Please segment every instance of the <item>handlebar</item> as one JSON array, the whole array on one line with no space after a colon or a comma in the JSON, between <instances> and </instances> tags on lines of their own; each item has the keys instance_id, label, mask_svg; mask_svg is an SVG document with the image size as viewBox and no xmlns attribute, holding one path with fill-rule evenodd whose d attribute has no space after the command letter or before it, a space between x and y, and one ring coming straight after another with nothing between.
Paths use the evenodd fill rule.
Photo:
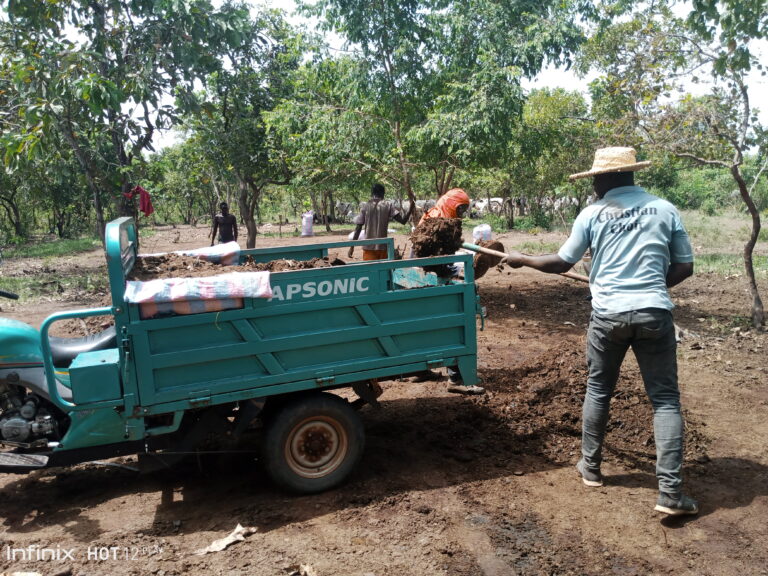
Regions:
<instances>
[{"instance_id":1,"label":"handlebar","mask_svg":"<svg viewBox=\"0 0 768 576\"><path fill-rule=\"evenodd\" d=\"M13 293L2 290L0 290L0 297L3 297L15 300L16 300L20 297L18 295Z\"/></svg>"}]
</instances>

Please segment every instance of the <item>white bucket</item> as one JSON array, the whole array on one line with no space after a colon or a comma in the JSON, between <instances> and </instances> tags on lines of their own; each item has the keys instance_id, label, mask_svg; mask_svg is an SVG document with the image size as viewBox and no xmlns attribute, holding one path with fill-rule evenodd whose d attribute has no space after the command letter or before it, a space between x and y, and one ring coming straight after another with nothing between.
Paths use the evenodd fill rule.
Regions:
<instances>
[{"instance_id":1,"label":"white bucket","mask_svg":"<svg viewBox=\"0 0 768 576\"><path fill-rule=\"evenodd\" d=\"M473 228L472 236L475 243L481 241L490 241L492 238L492 232L491 228L489 224L481 224Z\"/></svg>"}]
</instances>

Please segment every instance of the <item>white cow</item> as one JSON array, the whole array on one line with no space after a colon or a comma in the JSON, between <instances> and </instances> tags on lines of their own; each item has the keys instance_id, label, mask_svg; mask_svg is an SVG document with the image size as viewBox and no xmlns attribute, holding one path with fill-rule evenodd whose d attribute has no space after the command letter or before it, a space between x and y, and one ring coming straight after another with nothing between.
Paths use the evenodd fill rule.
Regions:
<instances>
[{"instance_id":1,"label":"white cow","mask_svg":"<svg viewBox=\"0 0 768 576\"><path fill-rule=\"evenodd\" d=\"M474 201L473 207L481 216L487 213L498 214L502 213L504 204L504 198L498 197L494 197L490 198L485 198Z\"/></svg>"}]
</instances>

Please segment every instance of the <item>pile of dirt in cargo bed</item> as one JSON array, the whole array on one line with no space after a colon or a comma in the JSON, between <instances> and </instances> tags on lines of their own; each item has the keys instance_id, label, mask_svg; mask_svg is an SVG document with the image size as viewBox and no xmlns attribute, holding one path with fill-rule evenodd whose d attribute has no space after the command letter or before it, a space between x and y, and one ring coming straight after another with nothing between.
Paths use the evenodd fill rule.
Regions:
<instances>
[{"instance_id":1,"label":"pile of dirt in cargo bed","mask_svg":"<svg viewBox=\"0 0 768 576\"><path fill-rule=\"evenodd\" d=\"M347 264L340 259L316 258L305 261L282 259L261 263L254 262L249 256L240 266L227 266L203 260L195 256L170 253L138 257L127 279L135 281L146 281L170 278L197 278L232 272L259 271L279 272L293 270L320 268ZM112 316L97 316L84 318L70 319L58 324L52 334L61 337L80 337L100 332L113 324ZM107 294L102 297L99 306L111 306L111 297Z\"/></svg>"},{"instance_id":2,"label":"pile of dirt in cargo bed","mask_svg":"<svg viewBox=\"0 0 768 576\"><path fill-rule=\"evenodd\" d=\"M170 253L164 254L138 257L127 279L134 281L145 281L164 278L188 278L209 276L218 274L223 269L221 265L206 261L194 256Z\"/></svg>"},{"instance_id":3,"label":"pile of dirt in cargo bed","mask_svg":"<svg viewBox=\"0 0 768 576\"><path fill-rule=\"evenodd\" d=\"M173 278L190 278L210 276L225 273L243 271L267 271L274 272L329 267L346 263L336 258L332 261L327 258L314 258L306 261L285 259L279 259L268 262L255 262L249 255L241 265L228 267L201 259L195 256L168 253L159 255L138 257L129 275L128 280L145 281L156 279Z\"/></svg>"},{"instance_id":4,"label":"pile of dirt in cargo bed","mask_svg":"<svg viewBox=\"0 0 768 576\"><path fill-rule=\"evenodd\" d=\"M304 261L300 260L280 259L267 262L255 262L249 255L241 265L240 268L246 268L250 271L265 271L276 272L305 269L322 268L346 264L347 263L339 259L330 260L329 258L315 258Z\"/></svg>"}]
</instances>

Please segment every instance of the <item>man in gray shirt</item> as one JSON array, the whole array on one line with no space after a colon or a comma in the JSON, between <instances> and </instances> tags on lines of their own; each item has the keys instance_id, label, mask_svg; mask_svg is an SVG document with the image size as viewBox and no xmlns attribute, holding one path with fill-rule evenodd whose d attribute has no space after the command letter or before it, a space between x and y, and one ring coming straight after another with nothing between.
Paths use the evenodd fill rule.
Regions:
<instances>
[{"instance_id":1,"label":"man in gray shirt","mask_svg":"<svg viewBox=\"0 0 768 576\"><path fill-rule=\"evenodd\" d=\"M365 239L372 239L386 238L389 221L394 220L402 224L408 221L413 211L413 203L404 216L397 207L388 201L384 200L385 188L381 183L375 183L372 187L372 195L370 200L361 206L361 211L354 221L356 227L352 239L357 240L365 227ZM363 260L375 260L387 258L386 244L372 244L363 246ZM349 258L353 257L354 247L350 247L348 253Z\"/></svg>"}]
</instances>

